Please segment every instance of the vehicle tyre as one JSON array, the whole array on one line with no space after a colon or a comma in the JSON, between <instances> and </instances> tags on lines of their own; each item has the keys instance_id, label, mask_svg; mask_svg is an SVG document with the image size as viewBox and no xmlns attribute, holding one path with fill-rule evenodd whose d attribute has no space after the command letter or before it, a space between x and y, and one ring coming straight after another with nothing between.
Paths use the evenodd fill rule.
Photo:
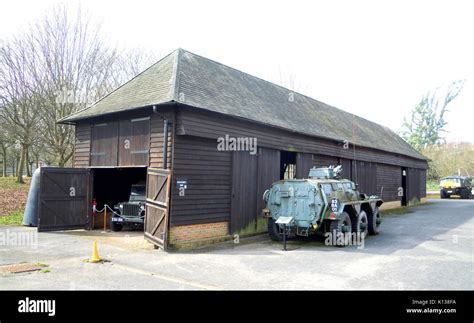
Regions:
<instances>
[{"instance_id":1,"label":"vehicle tyre","mask_svg":"<svg viewBox=\"0 0 474 323\"><path fill-rule=\"evenodd\" d=\"M348 241L343 235L352 233L352 223L349 214L343 211L342 216L339 220L334 220L330 222L330 233L332 236L332 240L333 244L339 247L345 247Z\"/></svg>"},{"instance_id":2,"label":"vehicle tyre","mask_svg":"<svg viewBox=\"0 0 474 323\"><path fill-rule=\"evenodd\" d=\"M274 219L270 217L268 220L268 232L271 239L271 240L276 241L283 241L283 235L279 233L278 225L276 224Z\"/></svg>"},{"instance_id":3,"label":"vehicle tyre","mask_svg":"<svg viewBox=\"0 0 474 323\"><path fill-rule=\"evenodd\" d=\"M469 199L471 194L471 192L466 188L461 190L461 194L460 195L462 199Z\"/></svg>"},{"instance_id":4,"label":"vehicle tyre","mask_svg":"<svg viewBox=\"0 0 474 323\"><path fill-rule=\"evenodd\" d=\"M441 190L440 191L440 198L443 199L448 198L446 191L443 189Z\"/></svg>"},{"instance_id":5,"label":"vehicle tyre","mask_svg":"<svg viewBox=\"0 0 474 323\"><path fill-rule=\"evenodd\" d=\"M124 225L114 223L113 221L112 223L112 231L117 232L122 230L123 226Z\"/></svg>"},{"instance_id":6,"label":"vehicle tyre","mask_svg":"<svg viewBox=\"0 0 474 323\"><path fill-rule=\"evenodd\" d=\"M381 223L381 218L380 213L378 207L376 207L373 211L373 212L368 214L367 216L368 222L368 233L371 235L375 235L379 234L379 227Z\"/></svg>"},{"instance_id":7,"label":"vehicle tyre","mask_svg":"<svg viewBox=\"0 0 474 323\"><path fill-rule=\"evenodd\" d=\"M368 219L367 214L366 212L362 210L357 217L352 219L352 232L355 233L360 233L362 237L363 237L367 236L368 232Z\"/></svg>"}]
</instances>

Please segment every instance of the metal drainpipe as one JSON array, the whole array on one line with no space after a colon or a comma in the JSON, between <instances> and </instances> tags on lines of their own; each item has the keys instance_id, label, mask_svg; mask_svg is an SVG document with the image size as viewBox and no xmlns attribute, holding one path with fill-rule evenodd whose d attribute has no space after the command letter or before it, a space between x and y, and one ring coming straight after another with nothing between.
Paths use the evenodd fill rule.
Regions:
<instances>
[{"instance_id":1,"label":"metal drainpipe","mask_svg":"<svg viewBox=\"0 0 474 323\"><path fill-rule=\"evenodd\" d=\"M165 169L169 168L167 166L167 158L168 140L168 123L169 123L167 119L164 119L164 133L163 152L163 168Z\"/></svg>"}]
</instances>

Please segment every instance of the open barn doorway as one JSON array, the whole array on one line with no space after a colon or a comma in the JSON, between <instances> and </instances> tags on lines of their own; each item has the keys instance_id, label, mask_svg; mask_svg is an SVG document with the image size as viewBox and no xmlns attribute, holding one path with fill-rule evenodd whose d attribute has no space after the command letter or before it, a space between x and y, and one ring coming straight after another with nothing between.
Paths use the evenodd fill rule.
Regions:
<instances>
[{"instance_id":1,"label":"open barn doorway","mask_svg":"<svg viewBox=\"0 0 474 323\"><path fill-rule=\"evenodd\" d=\"M402 192L401 197L401 206L407 206L407 183L407 168L403 167L402 168L401 172L402 178L401 183L402 181L401 192Z\"/></svg>"},{"instance_id":2,"label":"open barn doorway","mask_svg":"<svg viewBox=\"0 0 474 323\"><path fill-rule=\"evenodd\" d=\"M92 198L96 205L97 212L92 217L90 225L92 229L102 229L117 231L124 229L135 229L143 230L143 224L147 167L128 167L126 168L92 168L92 176L93 180L92 187ZM103 211L107 204L107 214Z\"/></svg>"},{"instance_id":3,"label":"open barn doorway","mask_svg":"<svg viewBox=\"0 0 474 323\"><path fill-rule=\"evenodd\" d=\"M297 154L296 152L284 151L280 151L280 180L287 179L292 179L296 178L296 168Z\"/></svg>"}]
</instances>

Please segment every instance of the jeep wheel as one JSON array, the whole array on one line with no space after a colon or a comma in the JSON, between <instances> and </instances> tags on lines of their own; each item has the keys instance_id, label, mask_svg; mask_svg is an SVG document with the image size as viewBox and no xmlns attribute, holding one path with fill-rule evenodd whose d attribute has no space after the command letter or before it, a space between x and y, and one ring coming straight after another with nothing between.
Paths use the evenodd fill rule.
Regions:
<instances>
[{"instance_id":1,"label":"jeep wheel","mask_svg":"<svg viewBox=\"0 0 474 323\"><path fill-rule=\"evenodd\" d=\"M113 221L112 223L112 231L117 232L122 230L123 226L124 225L114 223Z\"/></svg>"},{"instance_id":2,"label":"jeep wheel","mask_svg":"<svg viewBox=\"0 0 474 323\"><path fill-rule=\"evenodd\" d=\"M443 199L449 198L449 197L444 189L443 188L440 192L440 198Z\"/></svg>"},{"instance_id":3,"label":"jeep wheel","mask_svg":"<svg viewBox=\"0 0 474 323\"><path fill-rule=\"evenodd\" d=\"M340 247L345 247L347 242L350 242L346 239L346 235L352 233L352 225L350 217L347 212L343 212L342 217L338 220L332 220L330 223L330 233L332 236L332 241L333 245Z\"/></svg>"},{"instance_id":4,"label":"jeep wheel","mask_svg":"<svg viewBox=\"0 0 474 323\"><path fill-rule=\"evenodd\" d=\"M368 214L367 216L368 222L368 231L370 235L375 235L379 234L379 227L381 222L381 218L380 213L378 207L376 207L373 212Z\"/></svg>"},{"instance_id":5,"label":"jeep wheel","mask_svg":"<svg viewBox=\"0 0 474 323\"><path fill-rule=\"evenodd\" d=\"M466 188L464 189L462 189L460 193L460 197L463 199L470 199L471 192Z\"/></svg>"},{"instance_id":6,"label":"jeep wheel","mask_svg":"<svg viewBox=\"0 0 474 323\"><path fill-rule=\"evenodd\" d=\"M271 240L276 241L283 241L283 236L279 233L279 229L277 224L276 224L274 219L270 217L268 220L268 232L271 239Z\"/></svg>"},{"instance_id":7,"label":"jeep wheel","mask_svg":"<svg viewBox=\"0 0 474 323\"><path fill-rule=\"evenodd\" d=\"M368 232L368 219L367 215L365 211L361 211L357 217L352 219L352 232L355 233L360 233L362 237L363 237L367 236Z\"/></svg>"}]
</instances>

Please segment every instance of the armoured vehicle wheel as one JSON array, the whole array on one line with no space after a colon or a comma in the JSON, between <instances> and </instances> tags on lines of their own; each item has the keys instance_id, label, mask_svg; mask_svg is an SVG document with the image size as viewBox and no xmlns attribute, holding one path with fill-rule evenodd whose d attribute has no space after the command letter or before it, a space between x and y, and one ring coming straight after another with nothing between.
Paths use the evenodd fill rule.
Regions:
<instances>
[{"instance_id":1,"label":"armoured vehicle wheel","mask_svg":"<svg viewBox=\"0 0 474 323\"><path fill-rule=\"evenodd\" d=\"M360 233L364 238L368 233L368 219L367 215L365 211L361 211L357 217L352 219L352 232L355 233Z\"/></svg>"},{"instance_id":2,"label":"armoured vehicle wheel","mask_svg":"<svg viewBox=\"0 0 474 323\"><path fill-rule=\"evenodd\" d=\"M347 212L343 212L340 220L335 220L330 222L330 232L332 235L332 240L335 245L339 247L345 247L346 245L346 239L344 239L344 235L347 234L351 234L352 230L352 225L350 217L348 213Z\"/></svg>"},{"instance_id":3,"label":"armoured vehicle wheel","mask_svg":"<svg viewBox=\"0 0 474 323\"><path fill-rule=\"evenodd\" d=\"M122 230L123 226L119 224L112 223L112 231L117 232Z\"/></svg>"},{"instance_id":4,"label":"armoured vehicle wheel","mask_svg":"<svg viewBox=\"0 0 474 323\"><path fill-rule=\"evenodd\" d=\"M271 239L271 240L276 241L283 241L283 236L279 233L278 226L279 225L275 224L275 220L273 218L269 218L268 221L268 232Z\"/></svg>"},{"instance_id":5,"label":"armoured vehicle wheel","mask_svg":"<svg viewBox=\"0 0 474 323\"><path fill-rule=\"evenodd\" d=\"M376 207L373 212L367 215L368 221L368 231L370 235L377 235L379 232L379 228L381 221L381 219L378 207Z\"/></svg>"}]
</instances>

